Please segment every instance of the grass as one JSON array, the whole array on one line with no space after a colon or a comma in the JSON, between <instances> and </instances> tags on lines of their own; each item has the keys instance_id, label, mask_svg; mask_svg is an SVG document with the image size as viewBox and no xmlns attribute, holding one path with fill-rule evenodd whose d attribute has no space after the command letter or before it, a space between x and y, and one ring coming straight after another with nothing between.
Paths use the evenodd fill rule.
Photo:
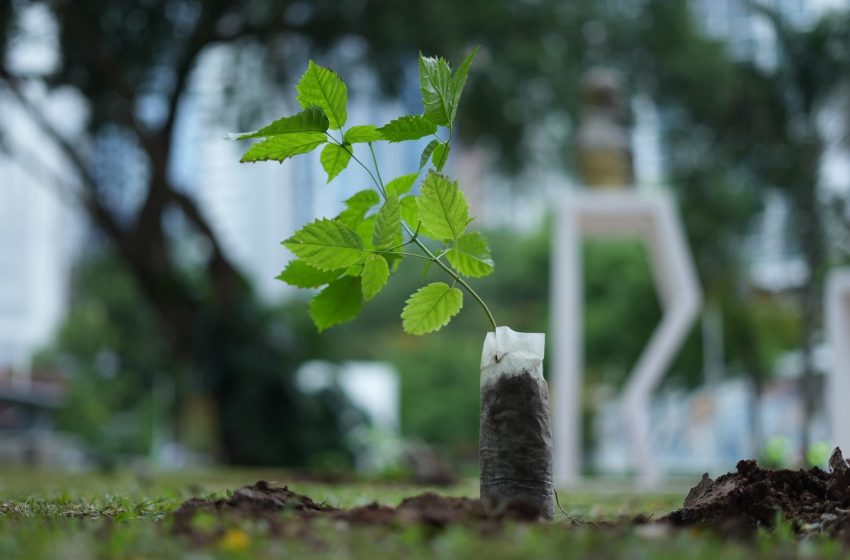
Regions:
<instances>
[{"instance_id":1,"label":"grass","mask_svg":"<svg viewBox=\"0 0 850 560\"><path fill-rule=\"evenodd\" d=\"M697 530L666 532L655 527L599 529L568 520L561 512L556 523L535 525L506 525L502 531L483 535L478 529L452 527L440 532L419 527L347 527L331 521L317 522L302 538L273 538L261 523L248 521L229 526L224 536L208 547L196 547L184 537L173 537L168 533L169 513L190 496L221 496L228 490L261 479L289 482L292 489L336 506L349 507L376 501L394 505L404 497L424 492L423 488L394 483L363 482L336 485L294 481L281 471L223 470L150 476L124 472L109 476L13 471L0 471L0 559L62 558L314 558L318 559L445 558L484 558L490 560L514 558L591 558L658 559L842 558L845 553L836 542L825 540L798 541L786 530L761 534L754 543L727 541ZM618 490L597 481L581 492L560 492L561 502L573 521L610 519L638 513L661 515L680 505L682 493L636 494ZM439 490L448 495L477 495L476 481Z\"/></svg>"}]
</instances>

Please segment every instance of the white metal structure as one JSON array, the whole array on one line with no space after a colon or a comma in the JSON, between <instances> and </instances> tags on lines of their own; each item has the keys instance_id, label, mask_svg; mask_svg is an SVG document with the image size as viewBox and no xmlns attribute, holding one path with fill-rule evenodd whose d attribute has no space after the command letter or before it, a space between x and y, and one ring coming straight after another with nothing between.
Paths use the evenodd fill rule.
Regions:
<instances>
[{"instance_id":1,"label":"white metal structure","mask_svg":"<svg viewBox=\"0 0 850 560\"><path fill-rule=\"evenodd\" d=\"M642 193L635 190L609 191L584 191L572 193L558 203L553 247L552 294L553 415L554 463L556 485L573 485L579 478L581 462L580 429L580 398L583 370L581 241L583 236L635 236L647 243L656 285L664 312L662 319L629 376L622 398L623 420L633 446L639 486L650 487L658 481L659 471L653 459L649 436L649 399L653 390L657 386L697 315L702 297L692 260L675 207L670 197L660 192Z\"/></svg>"},{"instance_id":2,"label":"white metal structure","mask_svg":"<svg viewBox=\"0 0 850 560\"><path fill-rule=\"evenodd\" d=\"M841 447L845 452L850 448L850 421L847 414L846 400L850 393L850 268L842 268L831 271L827 279L824 306L825 307L827 339L831 352L831 365L828 369L827 398L830 422L834 445Z\"/></svg>"}]
</instances>

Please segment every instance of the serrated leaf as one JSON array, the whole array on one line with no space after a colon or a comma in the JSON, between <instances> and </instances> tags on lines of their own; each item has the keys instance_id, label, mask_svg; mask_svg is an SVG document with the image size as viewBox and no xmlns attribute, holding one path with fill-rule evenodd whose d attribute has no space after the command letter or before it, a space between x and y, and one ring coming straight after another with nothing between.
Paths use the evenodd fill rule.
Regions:
<instances>
[{"instance_id":1,"label":"serrated leaf","mask_svg":"<svg viewBox=\"0 0 850 560\"><path fill-rule=\"evenodd\" d=\"M264 141L254 144L242 157L240 162L274 161L283 161L295 155L309 152L326 142L326 137L324 133L314 132L283 134L269 137Z\"/></svg>"},{"instance_id":2,"label":"serrated leaf","mask_svg":"<svg viewBox=\"0 0 850 560\"><path fill-rule=\"evenodd\" d=\"M344 141L352 144L357 143L372 142L384 140L382 135L374 125L359 125L349 128L344 135Z\"/></svg>"},{"instance_id":3,"label":"serrated leaf","mask_svg":"<svg viewBox=\"0 0 850 560\"><path fill-rule=\"evenodd\" d=\"M362 263L358 263L351 266L347 268L344 272L345 275L358 277L361 276L364 266Z\"/></svg>"},{"instance_id":4,"label":"serrated leaf","mask_svg":"<svg viewBox=\"0 0 850 560\"><path fill-rule=\"evenodd\" d=\"M468 205L464 195L457 185L444 176L432 171L428 175L423 183L420 195L416 199L419 219L425 227L440 240L455 239L461 236L470 220L468 213Z\"/></svg>"},{"instance_id":5,"label":"serrated leaf","mask_svg":"<svg viewBox=\"0 0 850 560\"><path fill-rule=\"evenodd\" d=\"M343 146L330 143L322 151L320 158L321 163L328 176L327 183L330 183L340 172L346 168L351 159L351 145L343 143Z\"/></svg>"},{"instance_id":6,"label":"serrated leaf","mask_svg":"<svg viewBox=\"0 0 850 560\"><path fill-rule=\"evenodd\" d=\"M407 115L395 119L377 130L383 137L383 138L391 142L397 142L409 140L415 140L437 132L437 127L435 123L421 116L417 115Z\"/></svg>"},{"instance_id":7,"label":"serrated leaf","mask_svg":"<svg viewBox=\"0 0 850 560\"><path fill-rule=\"evenodd\" d=\"M347 209L367 211L372 207L376 205L380 202L380 198L376 191L372 189L366 189L359 191L343 202L349 208Z\"/></svg>"},{"instance_id":8,"label":"serrated leaf","mask_svg":"<svg viewBox=\"0 0 850 560\"><path fill-rule=\"evenodd\" d=\"M486 238L479 232L468 232L458 238L454 246L447 252L446 256L450 263L460 274L471 277L483 277L493 273L494 265Z\"/></svg>"},{"instance_id":9,"label":"serrated leaf","mask_svg":"<svg viewBox=\"0 0 850 560\"><path fill-rule=\"evenodd\" d=\"M451 70L446 60L442 58L423 57L420 52L419 61L420 87L424 109L424 117L436 125L447 126L451 123L451 102L452 98L451 91Z\"/></svg>"},{"instance_id":10,"label":"serrated leaf","mask_svg":"<svg viewBox=\"0 0 850 560\"><path fill-rule=\"evenodd\" d=\"M449 116L450 124L454 121L461 97L468 75L472 62L477 54L480 47L475 47L456 71L451 81L450 91L451 95L451 112Z\"/></svg>"},{"instance_id":11,"label":"serrated leaf","mask_svg":"<svg viewBox=\"0 0 850 560\"><path fill-rule=\"evenodd\" d=\"M434 165L437 172L441 172L448 158L450 150L450 146L446 143L441 142L435 149L432 156L432 161Z\"/></svg>"},{"instance_id":12,"label":"serrated leaf","mask_svg":"<svg viewBox=\"0 0 850 560\"><path fill-rule=\"evenodd\" d=\"M400 176L392 180L384 186L388 195L398 197L409 192L419 175L418 173L413 173Z\"/></svg>"},{"instance_id":13,"label":"serrated leaf","mask_svg":"<svg viewBox=\"0 0 850 560\"><path fill-rule=\"evenodd\" d=\"M439 239L429 231L426 227L422 226L418 216L418 206L416 200L418 197L412 195L401 198L400 201L400 207L402 218L411 228L416 230L418 226L419 234L434 239Z\"/></svg>"},{"instance_id":14,"label":"serrated leaf","mask_svg":"<svg viewBox=\"0 0 850 560\"><path fill-rule=\"evenodd\" d=\"M365 217L358 223L355 230L363 242L365 248L370 250L375 248L372 242L373 233L377 216L372 214L371 216Z\"/></svg>"},{"instance_id":15,"label":"serrated leaf","mask_svg":"<svg viewBox=\"0 0 850 560\"><path fill-rule=\"evenodd\" d=\"M344 202L348 208L338 215L336 219L356 231L363 242L365 248L371 248L372 228L374 221L374 215L366 219L366 214L371 208L379 203L380 199L377 193L373 190L361 190Z\"/></svg>"},{"instance_id":16,"label":"serrated leaf","mask_svg":"<svg viewBox=\"0 0 850 560\"><path fill-rule=\"evenodd\" d=\"M361 275L362 283L362 290L364 301L369 301L383 289L387 282L389 275L389 266L386 260L383 256L376 254L370 254L365 261Z\"/></svg>"},{"instance_id":17,"label":"serrated leaf","mask_svg":"<svg viewBox=\"0 0 850 560\"><path fill-rule=\"evenodd\" d=\"M314 105L323 110L328 119L330 129L340 129L345 123L347 119L347 88L345 84L336 73L329 69L318 65L310 60L307 70L296 86L298 102L305 108Z\"/></svg>"},{"instance_id":18,"label":"serrated leaf","mask_svg":"<svg viewBox=\"0 0 850 560\"><path fill-rule=\"evenodd\" d=\"M325 271L345 268L359 262L365 255L363 242L356 232L348 226L339 221L324 219L319 219L305 226L288 239L282 243L306 264Z\"/></svg>"},{"instance_id":19,"label":"serrated leaf","mask_svg":"<svg viewBox=\"0 0 850 560\"><path fill-rule=\"evenodd\" d=\"M276 277L289 285L301 288L316 288L327 284L342 275L344 271L340 269L324 271L311 266L300 260L292 260L287 265L283 272Z\"/></svg>"},{"instance_id":20,"label":"serrated leaf","mask_svg":"<svg viewBox=\"0 0 850 560\"><path fill-rule=\"evenodd\" d=\"M234 137L235 140L242 140L254 138L262 138L282 134L289 134L303 132L318 132L323 133L328 130L329 124L328 120L323 111L318 106L309 106L301 112L293 116L281 118L262 128L254 132L242 134Z\"/></svg>"},{"instance_id":21,"label":"serrated leaf","mask_svg":"<svg viewBox=\"0 0 850 560\"><path fill-rule=\"evenodd\" d=\"M377 214L372 237L374 247L378 250L384 250L400 244L403 237L402 233L400 207L398 199L391 195L380 209Z\"/></svg>"},{"instance_id":22,"label":"serrated leaf","mask_svg":"<svg viewBox=\"0 0 850 560\"><path fill-rule=\"evenodd\" d=\"M354 276L344 276L330 284L312 299L309 305L310 314L319 331L323 331L329 327L349 321L355 318L362 308L363 304L361 292L361 278Z\"/></svg>"},{"instance_id":23,"label":"serrated leaf","mask_svg":"<svg viewBox=\"0 0 850 560\"><path fill-rule=\"evenodd\" d=\"M420 289L408 299L402 312L403 326L404 331L410 334L421 335L438 330L444 326L461 310L463 302L463 295L461 291L442 282L434 282Z\"/></svg>"},{"instance_id":24,"label":"serrated leaf","mask_svg":"<svg viewBox=\"0 0 850 560\"><path fill-rule=\"evenodd\" d=\"M419 170L426 166L431 156L435 149L441 142L435 139L428 143L421 154L420 161Z\"/></svg>"}]
</instances>

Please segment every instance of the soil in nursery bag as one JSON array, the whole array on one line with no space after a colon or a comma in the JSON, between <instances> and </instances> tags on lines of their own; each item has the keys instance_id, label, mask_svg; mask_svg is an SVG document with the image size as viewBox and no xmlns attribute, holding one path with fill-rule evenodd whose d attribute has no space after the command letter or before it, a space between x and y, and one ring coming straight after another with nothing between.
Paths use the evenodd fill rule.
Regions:
<instances>
[{"instance_id":1,"label":"soil in nursery bag","mask_svg":"<svg viewBox=\"0 0 850 560\"><path fill-rule=\"evenodd\" d=\"M404 499L397 507L391 507L375 503L348 509L342 509L316 502L310 497L294 492L285 486L281 487L261 480L255 484L238 489L229 498L213 499L192 498L183 503L172 515L171 532L186 535L196 542L203 543L217 538L229 521L256 519L266 524L272 534L281 533L287 526L304 528L312 521L328 519L354 525L403 525L419 524L437 528L453 525L477 525L491 527L505 521L535 521L541 516L539 511L522 502L494 503L487 500L442 496L431 492ZM214 518L212 524L206 522L210 517Z\"/></svg>"},{"instance_id":2,"label":"soil in nursery bag","mask_svg":"<svg viewBox=\"0 0 850 560\"><path fill-rule=\"evenodd\" d=\"M538 333L518 333L504 326L486 335L481 360L479 453L480 469L480 494L482 498L502 502L522 502L539 511L541 519L551 520L554 516L554 501L552 449L548 387L543 375L544 334Z\"/></svg>"},{"instance_id":3,"label":"soil in nursery bag","mask_svg":"<svg viewBox=\"0 0 850 560\"><path fill-rule=\"evenodd\" d=\"M676 526L701 525L732 536L751 536L759 527L772 528L780 520L789 524L793 531L801 535L823 533L850 542L850 466L837 447L831 456L828 471L815 467L808 470L766 469L759 467L754 460L743 460L738 463L736 472L726 474L714 480L706 475L688 494L681 509L675 511L660 520Z\"/></svg>"},{"instance_id":4,"label":"soil in nursery bag","mask_svg":"<svg viewBox=\"0 0 850 560\"><path fill-rule=\"evenodd\" d=\"M541 512L541 518L553 519L551 435L549 425L548 393L544 382L524 370L518 374L504 375L482 387L481 394L480 444L481 482L481 495L524 502Z\"/></svg>"}]
</instances>

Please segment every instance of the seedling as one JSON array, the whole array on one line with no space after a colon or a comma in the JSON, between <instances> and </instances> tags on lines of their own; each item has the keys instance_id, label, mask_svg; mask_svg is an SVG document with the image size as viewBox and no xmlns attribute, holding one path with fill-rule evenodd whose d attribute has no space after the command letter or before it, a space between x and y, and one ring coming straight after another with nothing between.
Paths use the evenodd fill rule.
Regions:
<instances>
[{"instance_id":1,"label":"seedling","mask_svg":"<svg viewBox=\"0 0 850 560\"><path fill-rule=\"evenodd\" d=\"M433 282L422 287L408 298L401 314L404 331L418 336L443 328L463 307L463 289L481 306L494 330L497 324L485 303L466 280L489 275L495 270L487 240L481 233L468 230L471 219L466 198L456 183L442 173L449 156L455 118L470 68L478 49L474 50L454 73L445 59L419 56L419 72L424 114L401 116L380 127L363 123L347 127L347 86L336 73L311 61L296 87L301 113L277 120L255 132L232 135L236 140L259 139L242 157L241 162L282 161L322 148L320 160L329 184L352 162L362 167L371 179L373 188L363 190L344 201L347 208L333 219L319 219L303 227L282 243L296 256L278 278L293 286L310 289L321 288L310 303L310 314L319 331L354 319L365 304L382 290L404 258L418 258L445 271L448 282ZM376 141L394 143L418 140L433 135L421 154L418 171L384 182L373 145ZM418 196L411 193L412 188L427 167Z\"/></svg>"},{"instance_id":2,"label":"seedling","mask_svg":"<svg viewBox=\"0 0 850 560\"><path fill-rule=\"evenodd\" d=\"M281 161L322 148L320 159L329 183L353 161L362 167L373 181L373 188L360 191L345 201L346 209L333 219L322 218L308 224L282 243L296 255L278 278L298 288L322 288L310 303L310 315L320 331L355 318L365 304L382 290L404 258L419 258L443 270L451 283L433 282L417 290L407 300L401 314L404 331L418 336L441 329L463 308L463 289L480 305L492 327L485 340L481 366L481 420L480 431L481 497L498 501L519 500L539 508L541 518L552 519L552 459L547 386L542 374L543 334L516 333L497 324L486 304L465 279L487 276L495 270L487 241L481 233L468 230L472 221L465 196L456 183L442 173L449 155L455 117L472 62L477 52L476 48L454 73L445 59L419 56L419 74L424 114L401 116L380 127L366 124L347 128L347 87L335 72L311 62L296 87L302 112L280 119L254 132L234 135L236 139L261 139L242 156L242 162ZM414 141L433 135L421 154L418 171L384 182L373 143ZM424 168L428 168L417 195L410 194ZM371 167L360 158L367 150Z\"/></svg>"}]
</instances>

